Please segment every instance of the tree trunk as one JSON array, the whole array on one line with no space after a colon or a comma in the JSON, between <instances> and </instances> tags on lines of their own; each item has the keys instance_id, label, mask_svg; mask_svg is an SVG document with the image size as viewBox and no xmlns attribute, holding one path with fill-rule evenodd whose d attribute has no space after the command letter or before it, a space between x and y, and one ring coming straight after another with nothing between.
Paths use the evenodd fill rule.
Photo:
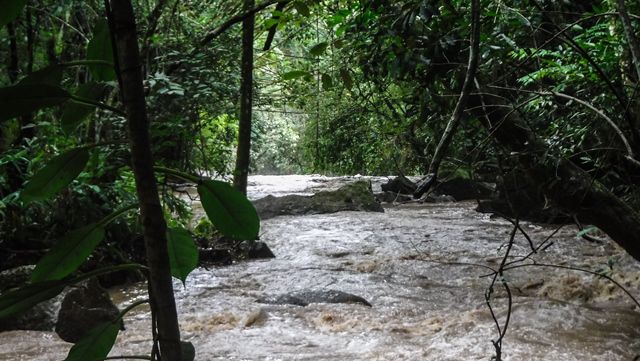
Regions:
<instances>
[{"instance_id":1,"label":"tree trunk","mask_svg":"<svg viewBox=\"0 0 640 361\"><path fill-rule=\"evenodd\" d=\"M243 21L242 42L242 67L241 71L239 131L236 164L234 174L234 187L240 191L246 194L248 171L249 173L251 138L252 119L253 81L253 46L255 15L251 15ZM255 0L244 0L244 7L245 11L252 9L255 4Z\"/></svg>"},{"instance_id":2,"label":"tree trunk","mask_svg":"<svg viewBox=\"0 0 640 361\"><path fill-rule=\"evenodd\" d=\"M605 232L634 258L640 261L640 215L616 196L607 190L587 173L568 160L544 158L548 147L538 139L520 116L519 110L504 102L505 98L499 95L490 95L490 90L484 89L478 94L472 95L469 100L469 104L478 119L485 120L484 126L497 142L513 154L518 156L518 161L531 181L538 185L538 199L543 202L550 201L553 205L570 214L574 215L583 223L593 224Z\"/></svg>"},{"instance_id":3,"label":"tree trunk","mask_svg":"<svg viewBox=\"0 0 640 361\"><path fill-rule=\"evenodd\" d=\"M180 336L167 248L166 225L159 197L153 166L149 132L149 122L147 117L140 58L134 13L130 0L111 0L110 19L114 37L114 58L119 76L121 97L126 111L132 159L132 163L144 232L144 236L149 273L149 294L157 322L158 337L161 359L165 361L180 361L181 357Z\"/></svg>"},{"instance_id":4,"label":"tree trunk","mask_svg":"<svg viewBox=\"0 0 640 361\"><path fill-rule=\"evenodd\" d=\"M420 198L437 180L438 171L442 160L450 144L462 118L463 117L469 95L474 84L479 58L480 24L480 7L479 0L473 0L472 3L470 47L467 70L459 98L449 121L438 145L437 146L429 168L427 176L420 182L413 197Z\"/></svg>"}]
</instances>

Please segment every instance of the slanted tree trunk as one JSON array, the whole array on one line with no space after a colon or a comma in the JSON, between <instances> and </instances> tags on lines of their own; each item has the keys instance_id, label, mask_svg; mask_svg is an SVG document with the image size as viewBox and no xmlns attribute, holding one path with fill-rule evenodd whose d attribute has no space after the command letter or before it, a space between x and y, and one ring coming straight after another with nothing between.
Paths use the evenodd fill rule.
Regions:
<instances>
[{"instance_id":1,"label":"slanted tree trunk","mask_svg":"<svg viewBox=\"0 0 640 361\"><path fill-rule=\"evenodd\" d=\"M465 77L460 95L451 117L436 149L429 167L428 174L424 179L420 181L414 195L415 199L421 197L437 180L438 171L443 158L452 140L466 109L467 101L473 85L478 65L479 55L480 29L480 7L479 0L473 0L472 3L470 46L467 71Z\"/></svg>"},{"instance_id":2,"label":"slanted tree trunk","mask_svg":"<svg viewBox=\"0 0 640 361\"><path fill-rule=\"evenodd\" d=\"M243 20L242 43L242 55L240 97L240 106L239 129L237 153L234 175L234 187L240 191L246 194L248 173L249 172L251 139L252 118L253 82L253 41L254 35L255 15L251 15ZM255 0L244 0L244 8L246 12L255 6Z\"/></svg>"},{"instance_id":3,"label":"slanted tree trunk","mask_svg":"<svg viewBox=\"0 0 640 361\"><path fill-rule=\"evenodd\" d=\"M484 89L478 94L471 95L469 104L475 116L482 121L487 130L499 144L518 157L518 161L531 181L537 184L538 193L536 196L543 202L550 201L553 205L570 214L575 215L580 222L595 225L606 233L635 259L640 260L640 215L572 162L565 159L551 159L545 156L548 147L537 138L521 117L519 111L504 101L505 98L496 94L489 95L491 90Z\"/></svg>"},{"instance_id":4,"label":"slanted tree trunk","mask_svg":"<svg viewBox=\"0 0 640 361\"><path fill-rule=\"evenodd\" d=\"M130 0L111 0L111 25L114 32L114 56L120 83L120 93L126 112L132 159L132 163L144 232L144 236L149 273L149 293L153 310L156 317L160 355L163 361L180 361L181 357L180 336L167 248L166 225L158 193L150 144L149 125L144 94L142 73L134 13Z\"/></svg>"}]
</instances>

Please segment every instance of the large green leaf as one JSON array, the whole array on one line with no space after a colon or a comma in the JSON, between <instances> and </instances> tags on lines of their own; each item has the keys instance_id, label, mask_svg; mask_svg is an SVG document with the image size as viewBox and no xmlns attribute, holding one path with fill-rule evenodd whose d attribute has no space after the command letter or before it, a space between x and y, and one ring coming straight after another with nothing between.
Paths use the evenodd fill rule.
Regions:
<instances>
[{"instance_id":1,"label":"large green leaf","mask_svg":"<svg viewBox=\"0 0 640 361\"><path fill-rule=\"evenodd\" d=\"M185 229L180 227L181 228L169 228L167 233L169 257L172 276L181 280L184 284L189 273L195 269L198 263L198 250L189 232Z\"/></svg>"},{"instance_id":2,"label":"large green leaf","mask_svg":"<svg viewBox=\"0 0 640 361\"><path fill-rule=\"evenodd\" d=\"M319 56L323 54L326 50L328 46L328 43L326 42L322 42L313 46L309 49L309 53L314 56Z\"/></svg>"},{"instance_id":3,"label":"large green leaf","mask_svg":"<svg viewBox=\"0 0 640 361\"><path fill-rule=\"evenodd\" d=\"M113 55L111 39L109 27L107 21L104 19L100 19L96 24L93 30L93 37L90 41L87 47L87 60L100 60L113 63ZM102 65L90 65L89 68L94 81L110 81L115 79L115 70L111 67L106 67Z\"/></svg>"},{"instance_id":4,"label":"large green leaf","mask_svg":"<svg viewBox=\"0 0 640 361\"><path fill-rule=\"evenodd\" d=\"M37 282L49 280L56 280L64 278L78 269L89 256L98 244L103 240L105 233L104 227L99 223L93 223L83 227L69 232L50 249L37 264L32 274L31 278L32 282Z\"/></svg>"},{"instance_id":5,"label":"large green leaf","mask_svg":"<svg viewBox=\"0 0 640 361\"><path fill-rule=\"evenodd\" d=\"M6 25L17 18L20 14L22 10L25 6L28 0L0 0L0 29Z\"/></svg>"},{"instance_id":6,"label":"large green leaf","mask_svg":"<svg viewBox=\"0 0 640 361\"><path fill-rule=\"evenodd\" d=\"M196 351L194 345L190 342L185 341L181 341L181 361L194 361L195 359Z\"/></svg>"},{"instance_id":7,"label":"large green leaf","mask_svg":"<svg viewBox=\"0 0 640 361\"><path fill-rule=\"evenodd\" d=\"M78 125L84 121L86 117L94 111L95 106L73 100L71 100L64 104L61 122L62 128L65 133L71 133ZM102 97L106 86L102 83L91 82L79 86L76 95L77 97L98 102Z\"/></svg>"},{"instance_id":8,"label":"large green leaf","mask_svg":"<svg viewBox=\"0 0 640 361\"><path fill-rule=\"evenodd\" d=\"M63 73L63 67L59 65L55 64L38 70L28 75L17 83L21 85L28 84L48 84L54 86L60 85L62 79Z\"/></svg>"},{"instance_id":9,"label":"large green leaf","mask_svg":"<svg viewBox=\"0 0 640 361\"><path fill-rule=\"evenodd\" d=\"M25 202L43 200L50 198L73 181L82 171L88 162L89 156L89 151L85 148L76 148L55 157L43 168L36 173L27 184L25 188L21 193L21 197Z\"/></svg>"},{"instance_id":10,"label":"large green leaf","mask_svg":"<svg viewBox=\"0 0 640 361\"><path fill-rule=\"evenodd\" d=\"M64 288L67 282L61 281L47 281L27 285L18 289L6 292L0 296L0 319L24 312L39 303L54 297L60 293Z\"/></svg>"},{"instance_id":11,"label":"large green leaf","mask_svg":"<svg viewBox=\"0 0 640 361\"><path fill-rule=\"evenodd\" d=\"M106 322L97 326L90 331L79 341L72 347L64 361L95 361L105 359L111 350L114 344L120 329L119 322Z\"/></svg>"},{"instance_id":12,"label":"large green leaf","mask_svg":"<svg viewBox=\"0 0 640 361\"><path fill-rule=\"evenodd\" d=\"M340 72L340 76L344 85L347 89L351 90L353 86L353 80L348 70L344 69L341 69Z\"/></svg>"},{"instance_id":13,"label":"large green leaf","mask_svg":"<svg viewBox=\"0 0 640 361\"><path fill-rule=\"evenodd\" d=\"M325 73L321 75L322 86L324 90L330 90L332 87L333 89L333 82L332 77L328 74Z\"/></svg>"},{"instance_id":14,"label":"large green leaf","mask_svg":"<svg viewBox=\"0 0 640 361\"><path fill-rule=\"evenodd\" d=\"M257 239L260 225L259 219L256 211L252 203L247 199L245 195L232 187L227 183L219 181L207 180L198 185L198 192L200 196L203 207L207 215L216 228L226 236L238 240L253 240Z\"/></svg>"},{"instance_id":15,"label":"large green leaf","mask_svg":"<svg viewBox=\"0 0 640 361\"><path fill-rule=\"evenodd\" d=\"M28 114L41 109L58 105L63 103L70 98L70 94L63 89L56 86L45 84L20 84L13 86L0 88L0 121L6 120L19 116Z\"/></svg>"}]
</instances>

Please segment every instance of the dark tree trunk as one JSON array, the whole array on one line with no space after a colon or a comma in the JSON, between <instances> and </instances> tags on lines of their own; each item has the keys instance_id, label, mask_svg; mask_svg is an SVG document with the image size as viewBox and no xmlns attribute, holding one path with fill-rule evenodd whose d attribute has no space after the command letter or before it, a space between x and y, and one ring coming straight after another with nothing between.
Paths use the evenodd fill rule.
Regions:
<instances>
[{"instance_id":1,"label":"dark tree trunk","mask_svg":"<svg viewBox=\"0 0 640 361\"><path fill-rule=\"evenodd\" d=\"M548 147L539 140L521 117L519 110L504 102L505 97L498 95L476 95L470 97L469 104L477 118L484 121L484 126L499 144L514 154L518 155L518 160L523 169L532 182L538 185L538 194L534 195L544 202L549 200L555 206L568 213L577 217L582 223L593 224L605 232L634 258L640 261L640 215L616 196L607 190L587 173L568 160L544 158ZM490 94L490 90L484 89L480 94Z\"/></svg>"},{"instance_id":2,"label":"dark tree trunk","mask_svg":"<svg viewBox=\"0 0 640 361\"><path fill-rule=\"evenodd\" d=\"M14 22L7 24L7 30L9 38L9 63L7 68L9 80L13 83L17 81L19 74L19 70L18 55L16 33L16 28Z\"/></svg>"},{"instance_id":3,"label":"dark tree trunk","mask_svg":"<svg viewBox=\"0 0 640 361\"><path fill-rule=\"evenodd\" d=\"M236 164L234 174L234 185L236 189L246 194L248 171L249 173L251 138L252 119L253 77L253 46L255 15L251 15L243 21L242 42L242 67L241 71L239 131ZM249 10L253 8L255 4L255 0L244 0L244 9Z\"/></svg>"},{"instance_id":4,"label":"dark tree trunk","mask_svg":"<svg viewBox=\"0 0 640 361\"><path fill-rule=\"evenodd\" d=\"M114 50L120 84L121 97L126 111L132 158L132 166L136 182L136 187L144 231L144 237L149 270L149 292L152 306L156 317L160 352L162 361L180 361L181 355L180 335L174 298L167 246L166 225L159 197L153 166L153 162L150 144L149 125L146 109L140 58L134 13L130 0L111 0L111 26L114 33Z\"/></svg>"}]
</instances>

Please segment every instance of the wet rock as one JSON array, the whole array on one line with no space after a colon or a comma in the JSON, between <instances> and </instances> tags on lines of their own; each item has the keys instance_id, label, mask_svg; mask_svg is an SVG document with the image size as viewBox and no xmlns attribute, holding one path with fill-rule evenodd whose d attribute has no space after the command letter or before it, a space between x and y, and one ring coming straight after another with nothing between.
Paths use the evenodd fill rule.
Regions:
<instances>
[{"instance_id":1,"label":"wet rock","mask_svg":"<svg viewBox=\"0 0 640 361\"><path fill-rule=\"evenodd\" d=\"M58 314L58 320L55 326L55 330L59 337L65 341L73 343L78 341L83 337L93 328L101 323L114 321L118 318L119 312L118 308L114 305L106 291L95 281L90 281L83 285L72 290L65 296Z\"/></svg>"},{"instance_id":2,"label":"wet rock","mask_svg":"<svg viewBox=\"0 0 640 361\"><path fill-rule=\"evenodd\" d=\"M491 197L495 192L489 184L475 181L474 180L457 177L437 184L437 185L433 187L434 191L440 194L452 196L457 201L481 199L486 199Z\"/></svg>"},{"instance_id":3,"label":"wet rock","mask_svg":"<svg viewBox=\"0 0 640 361\"><path fill-rule=\"evenodd\" d=\"M392 179L386 183L381 185L382 191L386 192L390 192L396 194L400 194L409 195L413 194L416 189L416 184L407 178L403 174Z\"/></svg>"},{"instance_id":4,"label":"wet rock","mask_svg":"<svg viewBox=\"0 0 640 361\"><path fill-rule=\"evenodd\" d=\"M372 305L365 299L359 296L344 292L335 290L304 290L275 296L269 296L257 299L257 302L261 303L282 305L289 304L301 306L306 306L313 303L331 303L354 304L359 304L371 307Z\"/></svg>"},{"instance_id":5,"label":"wet rock","mask_svg":"<svg viewBox=\"0 0 640 361\"><path fill-rule=\"evenodd\" d=\"M220 266L229 265L233 263L234 257L232 253L229 249L216 249L214 248L204 249L200 248L199 251L199 266Z\"/></svg>"},{"instance_id":6,"label":"wet rock","mask_svg":"<svg viewBox=\"0 0 640 361\"><path fill-rule=\"evenodd\" d=\"M0 331L19 330L51 331L54 327L62 299L63 295L59 295L51 299L40 303L24 313L14 316L2 319L0 322ZM21 286L27 283L35 266L33 265L26 265L6 270L0 273L0 294L13 288Z\"/></svg>"},{"instance_id":7,"label":"wet rock","mask_svg":"<svg viewBox=\"0 0 640 361\"><path fill-rule=\"evenodd\" d=\"M245 259L266 259L275 258L275 256L269 247L264 242L256 241L244 241L240 246L244 254Z\"/></svg>"},{"instance_id":8,"label":"wet rock","mask_svg":"<svg viewBox=\"0 0 640 361\"><path fill-rule=\"evenodd\" d=\"M267 219L282 215L298 215L332 213L343 211L361 211L384 212L383 208L375 198L371 189L371 183L368 181L358 181L346 185L334 191L321 191L312 196L288 195L281 197L268 196L253 202L261 219Z\"/></svg>"},{"instance_id":9,"label":"wet rock","mask_svg":"<svg viewBox=\"0 0 640 361\"><path fill-rule=\"evenodd\" d=\"M389 191L384 191L386 192L376 193L375 196L376 200L381 203L404 203L408 202L413 201L413 197L405 194L396 193Z\"/></svg>"}]
</instances>

